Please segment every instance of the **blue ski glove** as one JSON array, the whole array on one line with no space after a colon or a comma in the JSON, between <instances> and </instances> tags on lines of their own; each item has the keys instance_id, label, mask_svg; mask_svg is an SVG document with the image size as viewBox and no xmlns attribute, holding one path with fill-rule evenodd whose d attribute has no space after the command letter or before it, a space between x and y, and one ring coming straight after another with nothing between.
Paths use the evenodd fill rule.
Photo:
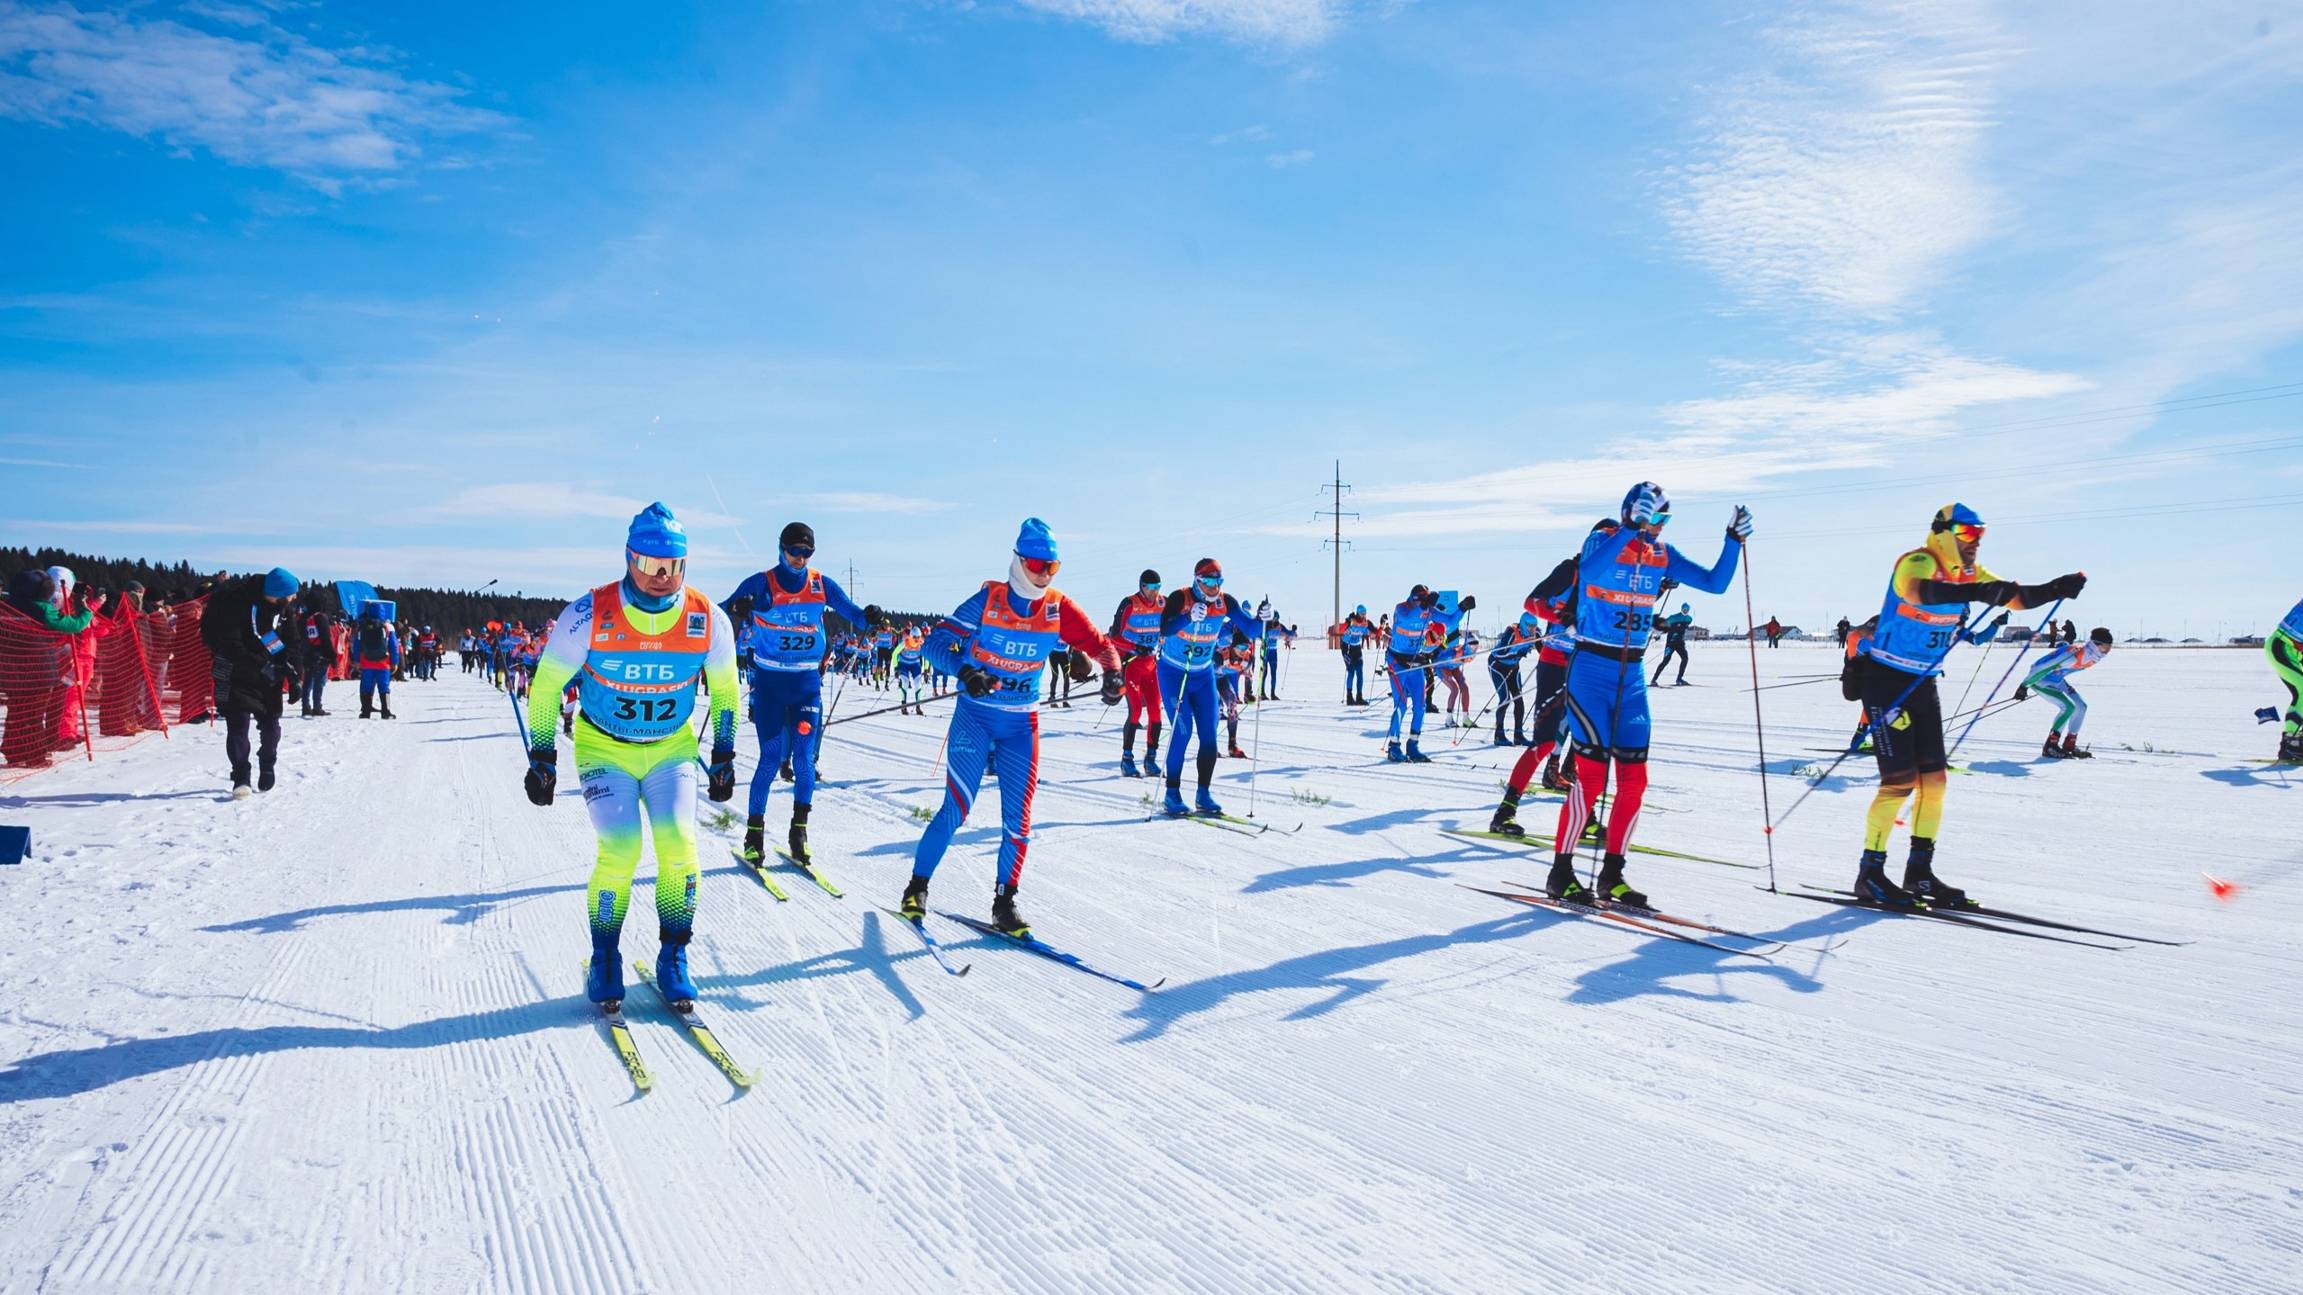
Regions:
<instances>
[{"instance_id":1,"label":"blue ski glove","mask_svg":"<svg viewBox=\"0 0 2303 1295\"><path fill-rule=\"evenodd\" d=\"M553 801L556 782L556 748L531 750L529 769L523 782L530 802L540 807L549 806Z\"/></svg>"},{"instance_id":2,"label":"blue ski glove","mask_svg":"<svg viewBox=\"0 0 2303 1295\"><path fill-rule=\"evenodd\" d=\"M712 752L708 768L708 798L715 803L725 803L733 797L735 786L735 752L731 746L716 746Z\"/></svg>"},{"instance_id":3,"label":"blue ski glove","mask_svg":"<svg viewBox=\"0 0 2303 1295\"><path fill-rule=\"evenodd\" d=\"M1753 516L1749 509L1741 505L1737 505L1727 526L1727 534L1738 542L1747 541L1753 531Z\"/></svg>"}]
</instances>

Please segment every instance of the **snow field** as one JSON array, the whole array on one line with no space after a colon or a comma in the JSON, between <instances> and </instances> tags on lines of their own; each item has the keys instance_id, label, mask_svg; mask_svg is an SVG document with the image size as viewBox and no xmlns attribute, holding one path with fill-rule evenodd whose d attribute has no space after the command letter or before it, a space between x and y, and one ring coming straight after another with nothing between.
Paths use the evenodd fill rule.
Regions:
<instances>
[{"instance_id":1,"label":"snow field","mask_svg":"<svg viewBox=\"0 0 2303 1295\"><path fill-rule=\"evenodd\" d=\"M502 696L461 675L397 688L395 722L288 718L280 789L239 805L222 801L221 735L200 727L17 785L0 820L33 824L37 856L6 876L0 1088L0 1290L682 1291L741 1284L791 1290L1432 1291L2290 1291L2303 1271L2294 915L2303 868L2297 774L2261 763L2275 740L2248 715L2272 686L2256 652L2121 652L2083 676L2094 762L2040 763L2044 702L1986 720L1958 757L1938 867L1991 904L2194 944L2102 952L1765 895L1766 873L1633 854L1630 875L1666 909L1795 942L1769 964L1516 906L1454 886L1538 881L1541 855L1440 834L1483 825L1514 753L1427 727L1428 767L1381 763L1385 705L1346 711L1335 657L1305 649L1261 721L1255 813L1299 835L1142 821L1155 781L1117 778L1117 723L1087 695L1047 715L1024 907L1046 938L1165 989L1141 996L937 923L968 978L945 977L890 915L926 810L937 804L946 703L831 729L811 837L840 901L786 872L779 905L731 859L741 821L701 833L705 881L693 955L705 1016L758 1084L739 1095L636 983L626 1010L658 1088L637 1099L580 997L591 834L578 795L534 809ZM1654 692L1659 742L1640 842L1763 864L1745 649L1694 644L1694 687ZM1847 883L1873 778L1852 758L1775 835L1780 885ZM1853 727L1853 710L1830 682L1763 693L1776 813ZM998 836L995 781L936 877L935 907L982 915ZM1834 669L1835 650L1759 651L1764 679ZM628 959L655 951L646 891L625 928ZM1245 814L1247 762L1224 761L1217 794ZM2229 905L2209 898L2202 870L2242 883ZM1558 801L1541 796L1520 817L1548 834ZM1947 710L1976 659L1953 660ZM848 684L843 712L883 702ZM1985 660L1978 701L2012 654Z\"/></svg>"}]
</instances>

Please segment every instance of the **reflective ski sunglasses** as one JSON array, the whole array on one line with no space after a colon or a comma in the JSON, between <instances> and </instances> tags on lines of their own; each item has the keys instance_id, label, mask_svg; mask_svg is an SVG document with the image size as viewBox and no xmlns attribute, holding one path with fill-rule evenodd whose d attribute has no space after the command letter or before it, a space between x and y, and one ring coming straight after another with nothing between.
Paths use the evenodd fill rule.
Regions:
<instances>
[{"instance_id":1,"label":"reflective ski sunglasses","mask_svg":"<svg viewBox=\"0 0 2303 1295\"><path fill-rule=\"evenodd\" d=\"M1979 543L1984 534L1985 528L1979 524L1955 523L1950 527L1950 531L1958 542L1969 544Z\"/></svg>"},{"instance_id":2,"label":"reflective ski sunglasses","mask_svg":"<svg viewBox=\"0 0 2303 1295\"><path fill-rule=\"evenodd\" d=\"M813 546L785 546L782 551L804 563L813 556L815 550Z\"/></svg>"},{"instance_id":3,"label":"reflective ski sunglasses","mask_svg":"<svg viewBox=\"0 0 2303 1295\"><path fill-rule=\"evenodd\" d=\"M671 576L684 576L686 558L670 558L647 555L628 550L627 557L629 569L636 575L654 579L661 579Z\"/></svg>"},{"instance_id":4,"label":"reflective ski sunglasses","mask_svg":"<svg viewBox=\"0 0 2303 1295\"><path fill-rule=\"evenodd\" d=\"M1043 580L1053 577L1061 567L1061 560L1030 557L1018 555L1018 559L1026 572Z\"/></svg>"}]
</instances>

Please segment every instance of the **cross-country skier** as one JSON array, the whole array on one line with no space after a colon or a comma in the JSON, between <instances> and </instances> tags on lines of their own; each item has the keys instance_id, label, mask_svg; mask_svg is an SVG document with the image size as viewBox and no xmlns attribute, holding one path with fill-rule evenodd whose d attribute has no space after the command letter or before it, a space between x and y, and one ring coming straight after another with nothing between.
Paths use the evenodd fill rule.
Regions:
<instances>
[{"instance_id":1,"label":"cross-country skier","mask_svg":"<svg viewBox=\"0 0 2303 1295\"><path fill-rule=\"evenodd\" d=\"M962 688L948 732L945 797L917 844L912 872L898 911L911 921L924 919L929 884L953 836L974 805L987 763L999 764L1002 829L991 924L1004 935L1023 936L1030 930L1015 903L1029 844L1032 802L1038 781L1040 688L1048 655L1059 641L1074 649L1074 673L1083 680L1102 666L1101 701L1116 704L1123 689L1118 651L1052 582L1061 565L1058 547L1045 522L1033 516L1022 523L1005 581L988 581L930 633L924 651L958 677Z\"/></svg>"},{"instance_id":2,"label":"cross-country skier","mask_svg":"<svg viewBox=\"0 0 2303 1295\"><path fill-rule=\"evenodd\" d=\"M1364 604L1359 604L1338 629L1345 672L1346 705L1365 706L1369 704L1364 696L1365 673L1364 666L1365 645L1374 632Z\"/></svg>"},{"instance_id":3,"label":"cross-country skier","mask_svg":"<svg viewBox=\"0 0 2303 1295\"><path fill-rule=\"evenodd\" d=\"M795 794L787 840L791 856L803 865L812 862L807 845L807 827L817 780L817 762L813 757L822 724L822 678L827 646L826 610L877 632L885 623L877 605L859 608L832 578L808 566L817 546L811 526L794 520L779 533L779 562L768 570L748 576L721 605L724 610L748 604L752 623L751 715L760 754L749 784L743 857L755 863L763 859L765 809L776 775L788 767Z\"/></svg>"},{"instance_id":4,"label":"cross-country skier","mask_svg":"<svg viewBox=\"0 0 2303 1295\"><path fill-rule=\"evenodd\" d=\"M1902 554L1895 563L1874 634L1862 645L1860 695L1868 715L1882 783L1867 814L1865 843L1854 888L1857 897L1873 904L1907 906L1917 900L1939 907L1962 905L1967 895L1934 875L1932 863L1942 813L1947 761L1936 678L1964 623L1967 606L1976 602L2019 610L2078 596L2087 582L2084 573L2070 573L2039 585L2023 585L1995 576L1975 561L1985 526L1976 511L1955 502L1938 510L1924 546ZM1885 872L1886 850L1893 826L1916 791L1910 819L1913 834L1902 887L1889 880Z\"/></svg>"},{"instance_id":5,"label":"cross-country skier","mask_svg":"<svg viewBox=\"0 0 2303 1295\"><path fill-rule=\"evenodd\" d=\"M2042 749L2042 756L2052 759L2091 758L2091 752L2077 747L2078 736L2087 715L2087 706L2068 676L2098 664L2113 648L2113 636L2106 627L2095 627L2085 642L2073 642L2056 647L2034 667L2015 693L2019 701L2033 691L2054 701L2059 709Z\"/></svg>"},{"instance_id":6,"label":"cross-country skier","mask_svg":"<svg viewBox=\"0 0 2303 1295\"><path fill-rule=\"evenodd\" d=\"M1516 818L1517 807L1539 768L1543 770L1543 786L1552 791L1569 791L1574 784L1560 775L1557 749L1566 736L1566 682L1569 657L1574 647L1574 627L1577 621L1579 555L1562 559L1524 599L1521 625L1532 617L1545 627L1538 652L1537 689L1532 745L1519 756L1506 782L1505 793L1489 824L1488 831L1516 837L1526 835ZM1613 534L1621 524L1609 518L1595 526L1592 534Z\"/></svg>"},{"instance_id":7,"label":"cross-country skier","mask_svg":"<svg viewBox=\"0 0 2303 1295\"><path fill-rule=\"evenodd\" d=\"M1387 663L1393 699L1393 713L1386 748L1386 759L1392 762L1430 762L1419 748L1424 714L1430 708L1427 699L1433 648L1427 637L1434 628L1445 632L1436 615L1440 600L1438 594L1419 583L1393 611L1387 651ZM1466 612L1476 607L1476 599L1467 597L1458 606ZM1401 745L1403 718L1407 719L1404 751Z\"/></svg>"},{"instance_id":8,"label":"cross-country skier","mask_svg":"<svg viewBox=\"0 0 2303 1295\"><path fill-rule=\"evenodd\" d=\"M925 636L916 625L907 625L898 641L895 658L895 679L900 701L899 713L925 714L920 698L923 677Z\"/></svg>"},{"instance_id":9,"label":"cross-country skier","mask_svg":"<svg viewBox=\"0 0 2303 1295\"><path fill-rule=\"evenodd\" d=\"M643 809L656 846L655 896L660 942L654 977L663 996L675 1004L691 1003L696 994L686 959L698 900L694 828L697 775L696 736L690 725L700 683L707 694L712 745L708 770L709 799L724 804L734 792L737 679L732 626L704 593L684 584L688 537L669 509L657 502L635 516L628 531L625 575L571 602L550 629L526 709L530 762L524 785L532 804L548 806L556 789L557 744L554 726L563 689L573 680L580 692L573 748L584 801L597 838L597 859L585 892L592 951L585 991L592 1002L620 1004L625 989L619 939L641 846Z\"/></svg>"},{"instance_id":10,"label":"cross-country skier","mask_svg":"<svg viewBox=\"0 0 2303 1295\"><path fill-rule=\"evenodd\" d=\"M1201 558L1196 564L1188 587L1171 592L1163 605L1162 634L1158 675L1163 708L1172 726L1165 764L1166 792L1162 812L1177 817L1195 814L1220 817L1223 808L1212 798L1211 782L1219 757L1217 722L1218 711L1215 660L1219 645L1234 631L1255 641L1265 628L1233 596L1222 591L1224 575L1215 558ZM1196 757L1198 790L1194 806L1186 807L1181 795L1181 779L1185 753L1196 728L1200 738Z\"/></svg>"},{"instance_id":11,"label":"cross-country skier","mask_svg":"<svg viewBox=\"0 0 2303 1295\"><path fill-rule=\"evenodd\" d=\"M2267 638L2266 652L2281 683L2289 693L2289 701L2284 711L2281 738L2276 760L2281 763L2303 763L2303 601L2299 601Z\"/></svg>"},{"instance_id":12,"label":"cross-country skier","mask_svg":"<svg viewBox=\"0 0 2303 1295\"><path fill-rule=\"evenodd\" d=\"M1246 753L1238 746L1237 737L1241 704L1241 684L1244 676L1251 675L1255 667L1255 655L1245 636L1234 632L1232 644L1218 651L1216 661L1218 697L1226 732L1226 755L1231 758L1246 758Z\"/></svg>"},{"instance_id":13,"label":"cross-country skier","mask_svg":"<svg viewBox=\"0 0 2303 1295\"><path fill-rule=\"evenodd\" d=\"M1487 669L1494 692L1495 726L1493 745L1526 745L1525 706L1521 668L1524 659L1540 640L1543 623L1533 612L1523 611L1518 621L1505 628L1487 657ZM1506 711L1511 715L1512 735L1508 740L1505 733Z\"/></svg>"},{"instance_id":14,"label":"cross-country skier","mask_svg":"<svg viewBox=\"0 0 2303 1295\"><path fill-rule=\"evenodd\" d=\"M1684 684L1689 661L1686 643L1687 630L1693 623L1690 604L1682 603L1677 613L1656 622L1665 635L1665 648L1659 659L1651 683L1660 686L1662 674L1675 655L1680 665L1674 684Z\"/></svg>"},{"instance_id":15,"label":"cross-country skier","mask_svg":"<svg viewBox=\"0 0 2303 1295\"><path fill-rule=\"evenodd\" d=\"M1262 681L1264 701L1279 700L1276 692L1280 671L1280 653L1283 643L1292 650L1295 631L1281 623L1275 612L1262 617L1265 629L1262 645Z\"/></svg>"},{"instance_id":16,"label":"cross-country skier","mask_svg":"<svg viewBox=\"0 0 2303 1295\"><path fill-rule=\"evenodd\" d=\"M1645 796L1650 720L1642 659L1650 634L1654 608L1667 581L1716 595L1729 587L1753 523L1749 510L1738 504L1726 526L1721 554L1710 568L1700 567L1659 538L1670 517L1668 498L1658 484L1644 481L1627 492L1616 529L1588 535L1578 559L1577 644L1568 669L1566 704L1575 741L1576 787L1565 797L1546 891L1552 898L1583 902L1589 897L1576 875L1573 851L1613 770L1618 789L1606 823L1605 851L1595 885L1601 898L1643 907L1647 898L1624 879L1624 856Z\"/></svg>"},{"instance_id":17,"label":"cross-country skier","mask_svg":"<svg viewBox=\"0 0 2303 1295\"><path fill-rule=\"evenodd\" d=\"M1140 725L1148 728L1141 776L1155 776L1160 764L1159 745L1162 717L1158 658L1164 602L1160 573L1148 568L1140 572L1137 590L1119 601L1106 635L1126 653L1123 674L1129 713L1123 726L1122 776L1133 778L1140 774L1133 755L1135 737Z\"/></svg>"}]
</instances>

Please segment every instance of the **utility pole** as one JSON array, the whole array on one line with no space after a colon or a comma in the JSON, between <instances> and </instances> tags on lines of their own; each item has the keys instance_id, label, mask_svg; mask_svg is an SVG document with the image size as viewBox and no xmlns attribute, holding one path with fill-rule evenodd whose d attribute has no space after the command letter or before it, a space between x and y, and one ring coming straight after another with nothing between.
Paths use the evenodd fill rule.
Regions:
<instances>
[{"instance_id":1,"label":"utility pole","mask_svg":"<svg viewBox=\"0 0 2303 1295\"><path fill-rule=\"evenodd\" d=\"M847 565L847 579L844 583L844 589L852 600L855 596L856 583L854 573L855 569L852 560Z\"/></svg>"},{"instance_id":2,"label":"utility pole","mask_svg":"<svg viewBox=\"0 0 2303 1295\"><path fill-rule=\"evenodd\" d=\"M1340 558L1345 545L1340 533L1341 521L1346 517L1357 519L1360 514L1341 510L1341 503L1350 486L1342 482L1340 475L1340 460L1336 460L1334 483L1321 486L1322 492L1332 492L1331 508L1315 512L1314 517L1329 516L1333 522L1333 537L1324 544L1330 548L1333 555L1333 606L1330 627L1341 623L1340 600Z\"/></svg>"}]
</instances>

